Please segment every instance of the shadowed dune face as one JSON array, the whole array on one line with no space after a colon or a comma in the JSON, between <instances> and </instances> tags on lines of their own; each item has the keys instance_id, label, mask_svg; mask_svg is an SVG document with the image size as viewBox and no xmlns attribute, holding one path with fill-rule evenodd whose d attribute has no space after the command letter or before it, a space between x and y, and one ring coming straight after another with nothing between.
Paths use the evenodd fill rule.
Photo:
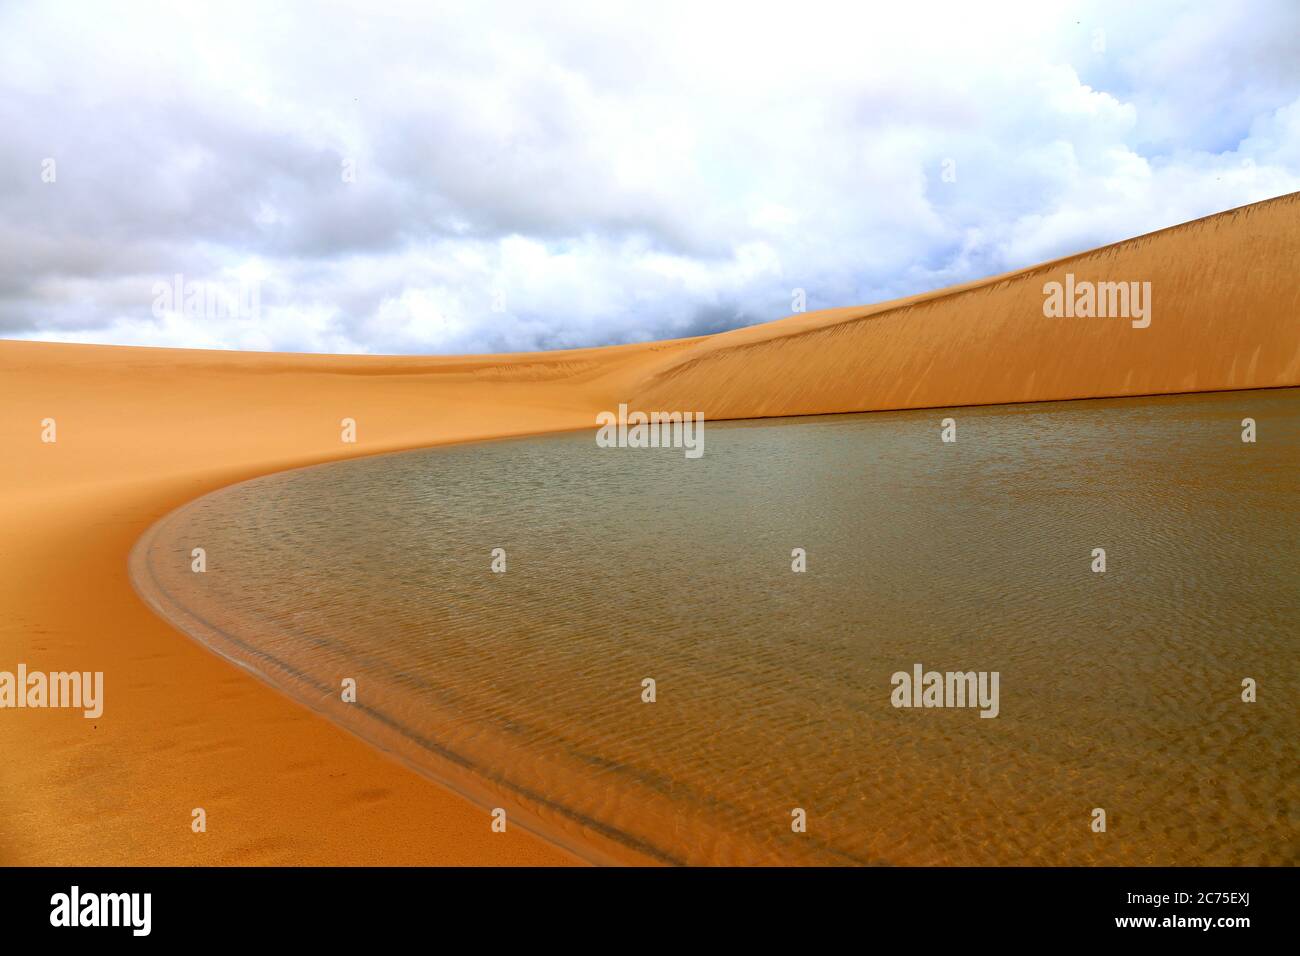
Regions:
<instances>
[{"instance_id":1,"label":"shadowed dune face","mask_svg":"<svg viewBox=\"0 0 1300 956\"><path fill-rule=\"evenodd\" d=\"M1292 194L1016 273L868 309L837 309L706 338L674 355L635 386L631 394L637 408L697 408L711 418L772 416L1155 394L1296 385L1300 380L1300 194ZM1150 326L1136 329L1127 317L1045 317L1044 284L1064 281L1068 272L1078 282L1150 282Z\"/></svg>"}]
</instances>

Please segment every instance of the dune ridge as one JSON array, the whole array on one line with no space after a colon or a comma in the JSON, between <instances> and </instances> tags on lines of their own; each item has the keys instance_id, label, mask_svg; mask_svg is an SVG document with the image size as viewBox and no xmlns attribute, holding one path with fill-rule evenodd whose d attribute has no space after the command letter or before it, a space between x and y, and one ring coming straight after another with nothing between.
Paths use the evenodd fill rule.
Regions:
<instances>
[{"instance_id":1,"label":"dune ridge","mask_svg":"<svg viewBox=\"0 0 1300 956\"><path fill-rule=\"evenodd\" d=\"M174 508L217 488L269 472L336 459L469 440L594 427L594 414L628 401L634 408L702 411L713 419L1300 385L1299 194L1292 194L1000 277L874 306L827 310L709 337L539 354L449 357L282 355L0 341L0 603L0 667L105 671L105 713L96 722L62 711L0 711L0 752L6 753L0 797L0 864L295 864L566 863L570 858L520 829L492 835L487 812L428 782L179 635L137 599L127 575L127 556L143 532ZM1152 327L1134 330L1121 320L1043 318L1041 283L1072 270L1081 278L1152 281L1154 304ZM205 807L209 832L191 833L191 809ZM340 421L356 419L358 442L341 443ZM57 421L57 443L40 440L46 418Z\"/></svg>"},{"instance_id":2,"label":"dune ridge","mask_svg":"<svg viewBox=\"0 0 1300 956\"><path fill-rule=\"evenodd\" d=\"M1291 194L1007 274L869 307L829 310L711 336L678 350L636 385L633 395L638 408L697 408L712 418L758 417L1108 397L1285 386L1300 383L1300 287L1294 272L1300 257L1300 194ZM1133 328L1125 318L1044 318L1044 282L1061 281L1068 272L1081 281L1150 281L1155 315L1149 328Z\"/></svg>"}]
</instances>

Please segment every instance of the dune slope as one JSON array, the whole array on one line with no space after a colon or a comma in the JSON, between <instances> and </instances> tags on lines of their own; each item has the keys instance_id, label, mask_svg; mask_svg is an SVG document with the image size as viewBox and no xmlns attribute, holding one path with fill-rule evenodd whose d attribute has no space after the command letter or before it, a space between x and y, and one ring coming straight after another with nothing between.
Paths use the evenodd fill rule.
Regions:
<instances>
[{"instance_id":1,"label":"dune slope","mask_svg":"<svg viewBox=\"0 0 1300 956\"><path fill-rule=\"evenodd\" d=\"M670 355L632 390L635 407L700 410L714 419L1088 398L1283 386L1300 384L1300 194L1291 194L999 277L871 307L830 310L708 337ZM1137 329L1128 318L1044 317L1044 283L1064 282L1068 272L1078 282L1150 282L1150 325Z\"/></svg>"}]
</instances>

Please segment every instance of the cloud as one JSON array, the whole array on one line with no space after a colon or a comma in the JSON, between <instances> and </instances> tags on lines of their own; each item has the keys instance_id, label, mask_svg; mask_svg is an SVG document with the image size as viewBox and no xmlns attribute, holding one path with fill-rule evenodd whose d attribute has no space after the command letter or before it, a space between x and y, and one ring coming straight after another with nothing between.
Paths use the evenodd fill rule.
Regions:
<instances>
[{"instance_id":1,"label":"cloud","mask_svg":"<svg viewBox=\"0 0 1300 956\"><path fill-rule=\"evenodd\" d=\"M165 5L4 7L0 17L0 335L132 344L313 351L474 352L582 346L697 334L785 316L799 288L812 308L871 302L989 275L1300 188L1300 9L1285 0L1218 9L1171 3L1007 3L994 14L967 4L917 4L882 12L809 2L798 6L659 4L629 13L600 4L401 6L230 3L204 10ZM175 277L228 289L259 282L258 314L208 316L155 310L154 286Z\"/></svg>"}]
</instances>

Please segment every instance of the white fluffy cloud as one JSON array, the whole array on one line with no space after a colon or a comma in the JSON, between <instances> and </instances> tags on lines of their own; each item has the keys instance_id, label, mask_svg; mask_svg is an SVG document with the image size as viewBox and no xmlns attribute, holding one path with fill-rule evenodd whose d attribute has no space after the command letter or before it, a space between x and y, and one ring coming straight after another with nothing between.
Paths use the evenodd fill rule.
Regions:
<instances>
[{"instance_id":1,"label":"white fluffy cloud","mask_svg":"<svg viewBox=\"0 0 1300 956\"><path fill-rule=\"evenodd\" d=\"M315 351L474 352L577 346L695 334L784 316L798 287L812 308L870 302L996 273L1300 188L1300 8L1288 0L1210 6L1175 3L1035 3L799 5L656 3L625 10L606 4L300 5L223 3L202 11L168 4L4 6L0 29L0 335L135 344ZM175 276L236 289L241 278L261 282L257 315L199 315L155 310L155 286Z\"/></svg>"}]
</instances>

